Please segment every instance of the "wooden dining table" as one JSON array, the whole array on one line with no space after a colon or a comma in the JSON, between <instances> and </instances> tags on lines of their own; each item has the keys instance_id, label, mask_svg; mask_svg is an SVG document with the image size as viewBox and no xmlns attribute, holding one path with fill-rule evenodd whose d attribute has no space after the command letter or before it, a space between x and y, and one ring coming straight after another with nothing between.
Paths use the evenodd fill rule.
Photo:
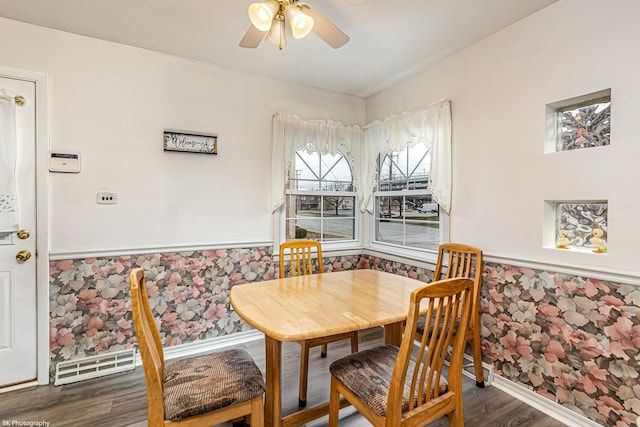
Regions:
<instances>
[{"instance_id":1,"label":"wooden dining table","mask_svg":"<svg viewBox=\"0 0 640 427\"><path fill-rule=\"evenodd\" d=\"M376 270L363 269L298 276L233 286L230 293L231 304L240 317L265 335L266 379L265 426L296 426L328 414L328 402L282 417L281 400L281 354L282 342L298 341L365 329L384 325L384 344L401 345L403 323L406 319L412 291L426 283L414 279Z\"/></svg>"}]
</instances>

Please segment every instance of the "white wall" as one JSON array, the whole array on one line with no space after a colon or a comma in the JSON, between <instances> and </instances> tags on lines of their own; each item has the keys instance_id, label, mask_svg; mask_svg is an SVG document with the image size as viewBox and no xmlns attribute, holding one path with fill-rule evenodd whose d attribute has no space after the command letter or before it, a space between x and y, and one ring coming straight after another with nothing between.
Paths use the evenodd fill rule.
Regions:
<instances>
[{"instance_id":1,"label":"white wall","mask_svg":"<svg viewBox=\"0 0 640 427\"><path fill-rule=\"evenodd\" d=\"M272 218L269 206L269 184L271 176L271 116L278 111L286 111L305 118L338 120L348 124L364 123L364 99L299 86L260 76L230 71L220 67L8 20L0 18L0 39L4 40L0 65L47 73L50 78L50 149L81 152L82 170L79 174L51 174L51 248L53 253L111 250L126 252L139 248L265 241L272 240ZM163 129L175 129L218 134L218 155L162 152ZM97 205L96 194L99 190L119 193L119 205Z\"/></svg>"},{"instance_id":2,"label":"white wall","mask_svg":"<svg viewBox=\"0 0 640 427\"><path fill-rule=\"evenodd\" d=\"M640 2L629 0L561 0L549 7L447 58L428 70L372 97L367 100L368 121L403 111L411 111L444 97L452 99L454 177L454 193L452 205L451 240L480 246L488 255L639 275L638 246L640 242L640 167L640 146L637 129L640 93L640 28L636 22L640 12ZM609 88L612 93L611 146L570 152L544 154L545 122L545 105ZM565 200L605 199L609 201L609 253L604 255L566 251L543 247L543 220L544 200Z\"/></svg>"},{"instance_id":3,"label":"white wall","mask_svg":"<svg viewBox=\"0 0 640 427\"><path fill-rule=\"evenodd\" d=\"M488 255L637 274L635 242L640 241L638 192L640 148L634 127L639 95L640 33L634 21L640 14L640 2L625 0L563 0L451 56L430 69L372 97L365 102L359 98L340 95L148 51L51 30L0 18L0 37L5 40L0 65L47 73L50 77L51 149L80 151L82 158L81 174L51 174L51 250L56 253L171 246L272 240L272 225L269 202L271 114L286 110L306 118L331 118L349 124L369 122L394 113L414 110L447 96L453 103L454 197L452 206L451 239L481 246ZM545 104L608 88L612 91L612 146L564 153L543 154ZM543 201L557 199L609 199L609 253L603 256L543 248ZM162 152L162 131L166 128L218 133L219 156ZM113 207L95 204L97 191L117 191L121 202Z\"/></svg>"}]
</instances>

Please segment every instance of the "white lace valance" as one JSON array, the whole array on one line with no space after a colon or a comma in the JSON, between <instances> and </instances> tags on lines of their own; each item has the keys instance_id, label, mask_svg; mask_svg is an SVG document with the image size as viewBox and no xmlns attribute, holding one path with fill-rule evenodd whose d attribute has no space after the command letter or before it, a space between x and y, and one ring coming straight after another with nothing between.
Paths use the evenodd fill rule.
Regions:
<instances>
[{"instance_id":1,"label":"white lace valance","mask_svg":"<svg viewBox=\"0 0 640 427\"><path fill-rule=\"evenodd\" d=\"M303 149L320 154L343 155L347 156L352 166L354 184L357 188L359 167L361 155L361 149L364 139L364 130L359 126L347 126L339 122L330 120L303 120L294 115L280 112L273 116L273 136L272 165L273 169L272 188L272 208L274 212L281 207L284 202L284 191L287 173L289 166L295 155L296 151Z\"/></svg>"},{"instance_id":2,"label":"white lace valance","mask_svg":"<svg viewBox=\"0 0 640 427\"><path fill-rule=\"evenodd\" d=\"M441 101L419 111L392 116L382 121L376 121L364 126L348 126L336 121L326 120L303 120L294 115L280 112L273 116L272 187L272 207L274 212L284 204L284 191L288 167L297 151L303 149L321 154L341 154L347 156L352 166L355 187L357 188L361 211L373 213L373 190L376 186L377 160L379 155L404 150L407 145L421 143L431 147L430 188L433 198L445 212L449 213L451 201L451 114L449 101Z\"/></svg>"},{"instance_id":3,"label":"white lace valance","mask_svg":"<svg viewBox=\"0 0 640 427\"><path fill-rule=\"evenodd\" d=\"M429 187L433 198L447 214L450 210L451 197L451 118L450 101L444 100L430 105L423 110L391 116L382 121L375 121L365 126L365 141L363 167L362 175L365 185L358 193L360 197L362 211L373 213L373 190L376 186L377 172L377 160L379 155L402 151L409 145L418 144L423 144L429 147L431 151L431 158Z\"/></svg>"}]
</instances>

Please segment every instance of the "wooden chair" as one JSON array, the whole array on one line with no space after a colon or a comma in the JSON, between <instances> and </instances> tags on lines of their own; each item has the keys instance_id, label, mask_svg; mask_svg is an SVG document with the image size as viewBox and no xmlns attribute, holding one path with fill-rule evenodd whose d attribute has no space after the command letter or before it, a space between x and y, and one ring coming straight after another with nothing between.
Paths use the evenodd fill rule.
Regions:
<instances>
[{"instance_id":1,"label":"wooden chair","mask_svg":"<svg viewBox=\"0 0 640 427\"><path fill-rule=\"evenodd\" d=\"M483 255L480 249L472 246L454 243L440 244L433 280L460 277L471 278L474 282L472 293L472 310L470 323L466 333L467 341L471 341L476 381L476 386L484 387L484 377L482 363L482 352L480 334L480 301L482 281ZM424 318L421 318L418 327L418 340L424 332Z\"/></svg>"},{"instance_id":2,"label":"wooden chair","mask_svg":"<svg viewBox=\"0 0 640 427\"><path fill-rule=\"evenodd\" d=\"M168 426L206 426L250 416L251 425L260 427L264 426L264 410L263 399L265 386L262 374L252 358L245 350L233 349L180 360L165 366L162 346L159 333L150 308L147 296L143 269L138 268L131 270L130 279L131 299L135 330L146 379L148 402L148 423L149 427Z\"/></svg>"},{"instance_id":3,"label":"wooden chair","mask_svg":"<svg viewBox=\"0 0 640 427\"><path fill-rule=\"evenodd\" d=\"M457 323L462 329L468 326L471 309L472 279L456 278L433 282L415 290L411 296L407 322L400 348L393 346L380 346L343 357L330 365L331 381L329 412L329 427L337 427L341 395L375 426L397 427L404 426L423 426L447 414L450 426L463 426L462 387L462 362L466 340L463 334L453 334ZM423 336L413 359L415 334L421 310L427 314L427 327L433 327L438 332ZM448 368L444 366L449 346L453 346Z\"/></svg>"},{"instance_id":4,"label":"wooden chair","mask_svg":"<svg viewBox=\"0 0 640 427\"><path fill-rule=\"evenodd\" d=\"M281 244L279 252L279 269L280 277L285 277L285 264L289 263L291 276L313 274L314 270L313 265L313 255L314 249L317 256L318 273L324 273L324 267L322 259L322 251L320 243L312 240L293 240ZM299 406L306 407L309 358L309 352L310 348L321 345L321 357L327 357L327 344L333 342L351 338L351 352L358 352L358 332L350 332L330 336L310 339L298 342L301 346L299 388Z\"/></svg>"}]
</instances>

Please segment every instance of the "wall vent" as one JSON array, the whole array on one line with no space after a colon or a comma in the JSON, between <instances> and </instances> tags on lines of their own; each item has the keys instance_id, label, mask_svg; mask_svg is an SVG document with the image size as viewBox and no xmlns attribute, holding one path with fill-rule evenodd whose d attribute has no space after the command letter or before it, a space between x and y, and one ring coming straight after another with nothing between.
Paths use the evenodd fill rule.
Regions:
<instances>
[{"instance_id":1,"label":"wall vent","mask_svg":"<svg viewBox=\"0 0 640 427\"><path fill-rule=\"evenodd\" d=\"M102 355L61 362L56 365L55 386L100 377L111 374L133 370L136 365L135 347L131 349L109 353Z\"/></svg>"}]
</instances>

